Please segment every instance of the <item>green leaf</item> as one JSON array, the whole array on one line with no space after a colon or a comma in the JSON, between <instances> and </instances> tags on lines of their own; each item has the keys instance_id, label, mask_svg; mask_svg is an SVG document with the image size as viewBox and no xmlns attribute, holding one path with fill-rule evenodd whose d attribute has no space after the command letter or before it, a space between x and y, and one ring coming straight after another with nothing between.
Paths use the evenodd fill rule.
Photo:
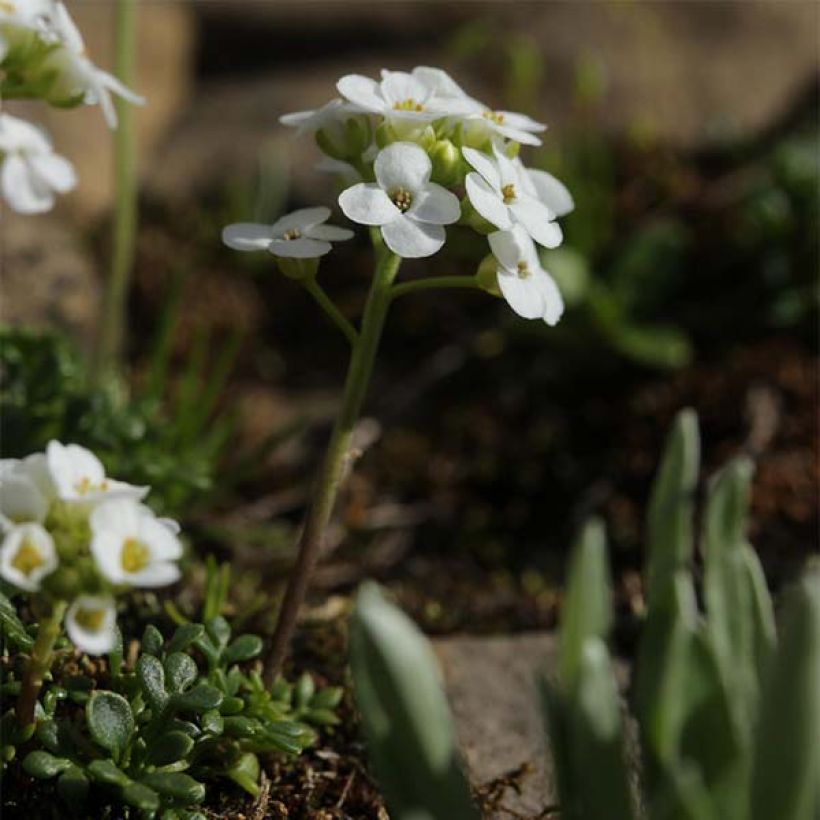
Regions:
<instances>
[{"instance_id":1,"label":"green leaf","mask_svg":"<svg viewBox=\"0 0 820 820\"><path fill-rule=\"evenodd\" d=\"M403 612L385 600L375 584L366 583L360 587L350 629L350 660L355 686L355 693L367 739L371 759L391 816L401 820L413 817L429 817L465 820L479 816L472 803L469 787L459 765L452 719L442 688L435 658L426 639Z\"/></svg>"},{"instance_id":2,"label":"green leaf","mask_svg":"<svg viewBox=\"0 0 820 820\"><path fill-rule=\"evenodd\" d=\"M175 695L173 699L174 707L181 711L190 711L196 713L201 713L218 707L223 699L222 693L214 687L208 684L201 683L188 692Z\"/></svg>"},{"instance_id":3,"label":"green leaf","mask_svg":"<svg viewBox=\"0 0 820 820\"><path fill-rule=\"evenodd\" d=\"M752 820L768 820L775 817L785 820L814 820L820 810L820 791L817 786L820 769L820 621L820 571L813 569L786 595L780 642L764 692L760 717L752 782L751 813Z\"/></svg>"},{"instance_id":4,"label":"green leaf","mask_svg":"<svg viewBox=\"0 0 820 820\"><path fill-rule=\"evenodd\" d=\"M74 808L78 807L84 803L87 799L90 785L88 778L82 770L77 766L71 765L59 778L57 782L57 790L59 795L66 803Z\"/></svg>"},{"instance_id":5,"label":"green leaf","mask_svg":"<svg viewBox=\"0 0 820 820\"><path fill-rule=\"evenodd\" d=\"M65 758L55 756L47 752L41 751L31 751L24 759L22 764L25 771L33 777L40 779L50 779L65 771L72 765L71 761Z\"/></svg>"},{"instance_id":6,"label":"green leaf","mask_svg":"<svg viewBox=\"0 0 820 820\"><path fill-rule=\"evenodd\" d=\"M133 782L129 782L122 790L123 801L127 804L133 806L143 812L150 814L157 811L160 806L160 798L156 791L140 783Z\"/></svg>"},{"instance_id":7,"label":"green leaf","mask_svg":"<svg viewBox=\"0 0 820 820\"><path fill-rule=\"evenodd\" d=\"M699 471L700 447L697 415L692 409L685 409L677 415L667 441L662 460L653 484L647 518L647 565L645 575L650 609L656 596L664 596L677 571L691 567L693 555L693 540L692 521L694 497Z\"/></svg>"},{"instance_id":8,"label":"green leaf","mask_svg":"<svg viewBox=\"0 0 820 820\"><path fill-rule=\"evenodd\" d=\"M195 661L188 655L181 652L174 652L167 657L164 663L167 690L171 693L179 693L184 691L197 679L199 672Z\"/></svg>"},{"instance_id":9,"label":"green leaf","mask_svg":"<svg viewBox=\"0 0 820 820\"><path fill-rule=\"evenodd\" d=\"M173 730L162 734L148 757L153 765L162 766L186 759L195 745L195 740L185 733L177 730Z\"/></svg>"},{"instance_id":10,"label":"green leaf","mask_svg":"<svg viewBox=\"0 0 820 820\"><path fill-rule=\"evenodd\" d=\"M164 641L162 635L159 631L153 624L148 624L144 631L141 643L141 652L155 656L159 656L162 650Z\"/></svg>"},{"instance_id":11,"label":"green leaf","mask_svg":"<svg viewBox=\"0 0 820 820\"><path fill-rule=\"evenodd\" d=\"M92 761L86 768L89 775L97 782L108 785L124 787L131 783L131 779L110 760L106 759L100 759Z\"/></svg>"},{"instance_id":12,"label":"green leaf","mask_svg":"<svg viewBox=\"0 0 820 820\"><path fill-rule=\"evenodd\" d=\"M585 525L571 555L569 572L562 610L559 659L559 673L562 686L569 692L574 688L577 671L586 640L591 637L606 638L611 625L611 591L604 525L600 520L593 519Z\"/></svg>"},{"instance_id":13,"label":"green leaf","mask_svg":"<svg viewBox=\"0 0 820 820\"><path fill-rule=\"evenodd\" d=\"M225 770L228 777L253 797L257 797L259 793L258 783L260 772L260 767L258 759L256 755L252 753L243 753L236 761Z\"/></svg>"},{"instance_id":14,"label":"green leaf","mask_svg":"<svg viewBox=\"0 0 820 820\"><path fill-rule=\"evenodd\" d=\"M185 651L187 649L204 634L205 630L203 625L194 623L188 623L177 628L166 648L168 654Z\"/></svg>"},{"instance_id":15,"label":"green leaf","mask_svg":"<svg viewBox=\"0 0 820 820\"><path fill-rule=\"evenodd\" d=\"M326 709L334 709L339 705L342 699L344 692L343 688L339 687L326 687L314 695L310 702L311 708Z\"/></svg>"},{"instance_id":16,"label":"green leaf","mask_svg":"<svg viewBox=\"0 0 820 820\"><path fill-rule=\"evenodd\" d=\"M261 653L263 648L263 643L262 639L255 635L247 634L239 637L232 642L226 649L223 655L223 660L226 664L230 664L242 662L258 657Z\"/></svg>"},{"instance_id":17,"label":"green leaf","mask_svg":"<svg viewBox=\"0 0 820 820\"><path fill-rule=\"evenodd\" d=\"M206 623L205 627L208 635L217 647L221 650L225 648L230 640L231 632L230 626L224 617L217 615Z\"/></svg>"},{"instance_id":18,"label":"green leaf","mask_svg":"<svg viewBox=\"0 0 820 820\"><path fill-rule=\"evenodd\" d=\"M137 664L137 675L142 689L152 709L158 713L163 709L168 700L168 694L165 687L165 674L163 666L158 658L150 654L141 654Z\"/></svg>"},{"instance_id":19,"label":"green leaf","mask_svg":"<svg viewBox=\"0 0 820 820\"><path fill-rule=\"evenodd\" d=\"M159 793L166 795L187 805L201 802L205 796L205 786L186 774L174 772L154 772L145 775L142 779L142 784Z\"/></svg>"},{"instance_id":20,"label":"green leaf","mask_svg":"<svg viewBox=\"0 0 820 820\"><path fill-rule=\"evenodd\" d=\"M98 691L93 694L86 705L86 721L92 737L100 746L110 752L116 761L125 749L134 730L134 720L130 705L126 699L120 695L112 692Z\"/></svg>"},{"instance_id":21,"label":"green leaf","mask_svg":"<svg viewBox=\"0 0 820 820\"><path fill-rule=\"evenodd\" d=\"M214 735L221 735L224 730L224 722L222 716L217 709L205 711L201 718L201 724L203 732L207 732Z\"/></svg>"},{"instance_id":22,"label":"green leaf","mask_svg":"<svg viewBox=\"0 0 820 820\"><path fill-rule=\"evenodd\" d=\"M260 724L256 719L242 716L236 716L232 717L225 717L223 720L223 728L224 734L230 737L249 738L253 737L260 732Z\"/></svg>"},{"instance_id":23,"label":"green leaf","mask_svg":"<svg viewBox=\"0 0 820 820\"><path fill-rule=\"evenodd\" d=\"M11 643L15 649L28 653L34 645L34 640L27 632L24 625L17 615L15 607L6 596L0 593L0 636Z\"/></svg>"},{"instance_id":24,"label":"green leaf","mask_svg":"<svg viewBox=\"0 0 820 820\"><path fill-rule=\"evenodd\" d=\"M238 714L244 710L245 704L241 697L225 697L218 708L221 714L226 716Z\"/></svg>"},{"instance_id":25,"label":"green leaf","mask_svg":"<svg viewBox=\"0 0 820 820\"><path fill-rule=\"evenodd\" d=\"M315 685L312 678L309 673L304 672L298 680L294 691L295 697L295 704L297 708L305 708L310 702L315 692Z\"/></svg>"},{"instance_id":26,"label":"green leaf","mask_svg":"<svg viewBox=\"0 0 820 820\"><path fill-rule=\"evenodd\" d=\"M112 678L117 679L121 676L124 654L122 634L119 627L115 627L115 643L113 648L108 655L108 662Z\"/></svg>"}]
</instances>

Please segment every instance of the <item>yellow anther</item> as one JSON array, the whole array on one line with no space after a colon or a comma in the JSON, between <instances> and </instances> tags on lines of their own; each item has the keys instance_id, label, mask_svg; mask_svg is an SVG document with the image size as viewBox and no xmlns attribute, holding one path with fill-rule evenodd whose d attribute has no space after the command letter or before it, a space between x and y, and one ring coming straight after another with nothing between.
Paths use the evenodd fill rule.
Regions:
<instances>
[{"instance_id":1,"label":"yellow anther","mask_svg":"<svg viewBox=\"0 0 820 820\"><path fill-rule=\"evenodd\" d=\"M399 111L404 111L421 112L424 110L424 106L413 98L408 98L404 100L393 104L393 109Z\"/></svg>"},{"instance_id":2,"label":"yellow anther","mask_svg":"<svg viewBox=\"0 0 820 820\"><path fill-rule=\"evenodd\" d=\"M28 578L36 569L44 564L45 560L39 550L30 539L24 539L11 562L12 566Z\"/></svg>"},{"instance_id":3,"label":"yellow anther","mask_svg":"<svg viewBox=\"0 0 820 820\"><path fill-rule=\"evenodd\" d=\"M76 613L75 619L78 625L88 632L98 632L102 629L105 619L105 609L98 609L85 608L79 607Z\"/></svg>"},{"instance_id":4,"label":"yellow anther","mask_svg":"<svg viewBox=\"0 0 820 820\"><path fill-rule=\"evenodd\" d=\"M302 237L302 233L298 228L294 228L285 232L282 238L287 241L297 240Z\"/></svg>"},{"instance_id":5,"label":"yellow anther","mask_svg":"<svg viewBox=\"0 0 820 820\"><path fill-rule=\"evenodd\" d=\"M498 125L503 125L505 117L502 113L487 110L482 113L482 117Z\"/></svg>"},{"instance_id":6,"label":"yellow anther","mask_svg":"<svg viewBox=\"0 0 820 820\"><path fill-rule=\"evenodd\" d=\"M516 193L514 183L510 183L505 185L501 189L504 204L509 204L516 200Z\"/></svg>"},{"instance_id":7,"label":"yellow anther","mask_svg":"<svg viewBox=\"0 0 820 820\"><path fill-rule=\"evenodd\" d=\"M529 277L531 272L528 263L525 261L519 261L517 267L518 277L521 279L525 279Z\"/></svg>"},{"instance_id":8,"label":"yellow anther","mask_svg":"<svg viewBox=\"0 0 820 820\"><path fill-rule=\"evenodd\" d=\"M412 194L406 190L400 188L389 191L389 196L391 200L401 212L406 212L412 204Z\"/></svg>"},{"instance_id":9,"label":"yellow anther","mask_svg":"<svg viewBox=\"0 0 820 820\"><path fill-rule=\"evenodd\" d=\"M123 570L129 573L139 572L148 564L150 557L150 550L141 542L134 538L127 538L123 543L121 554L121 563Z\"/></svg>"}]
</instances>

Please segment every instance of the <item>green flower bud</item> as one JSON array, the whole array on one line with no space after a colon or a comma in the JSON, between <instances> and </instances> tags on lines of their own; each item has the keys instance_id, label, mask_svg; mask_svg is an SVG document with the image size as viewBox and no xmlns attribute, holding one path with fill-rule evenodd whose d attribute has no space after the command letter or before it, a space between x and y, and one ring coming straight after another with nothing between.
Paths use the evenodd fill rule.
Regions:
<instances>
[{"instance_id":1,"label":"green flower bud","mask_svg":"<svg viewBox=\"0 0 820 820\"><path fill-rule=\"evenodd\" d=\"M399 139L391 125L387 120L383 120L378 126L375 133L375 140L377 145L380 149L383 148Z\"/></svg>"},{"instance_id":2,"label":"green flower bud","mask_svg":"<svg viewBox=\"0 0 820 820\"><path fill-rule=\"evenodd\" d=\"M497 279L498 262L492 254L487 254L478 266L476 273L476 279L480 288L492 295L498 297L502 296Z\"/></svg>"},{"instance_id":3,"label":"green flower bud","mask_svg":"<svg viewBox=\"0 0 820 820\"><path fill-rule=\"evenodd\" d=\"M76 567L61 565L43 580L43 588L56 598L67 600L73 599L81 592L85 591L85 586L82 574Z\"/></svg>"},{"instance_id":4,"label":"green flower bud","mask_svg":"<svg viewBox=\"0 0 820 820\"><path fill-rule=\"evenodd\" d=\"M316 132L315 138L319 147L325 154L334 159L346 162L357 163L372 141L373 135L369 118L363 115L358 115L341 122L332 123Z\"/></svg>"},{"instance_id":5,"label":"green flower bud","mask_svg":"<svg viewBox=\"0 0 820 820\"><path fill-rule=\"evenodd\" d=\"M464 169L460 151L450 140L445 139L437 142L430 153L433 167L431 177L434 182L450 187L461 182L464 175Z\"/></svg>"}]
</instances>

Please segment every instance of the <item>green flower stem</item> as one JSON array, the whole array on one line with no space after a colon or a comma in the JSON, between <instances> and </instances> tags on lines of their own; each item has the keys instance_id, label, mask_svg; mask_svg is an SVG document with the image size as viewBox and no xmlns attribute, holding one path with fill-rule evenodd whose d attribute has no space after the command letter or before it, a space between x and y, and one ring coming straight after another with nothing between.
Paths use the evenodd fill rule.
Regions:
<instances>
[{"instance_id":1,"label":"green flower stem","mask_svg":"<svg viewBox=\"0 0 820 820\"><path fill-rule=\"evenodd\" d=\"M478 283L475 276L451 275L426 278L407 282L397 285L392 288L392 297L395 298L405 294L424 290L439 289L462 288L478 288Z\"/></svg>"},{"instance_id":2,"label":"green flower stem","mask_svg":"<svg viewBox=\"0 0 820 820\"><path fill-rule=\"evenodd\" d=\"M115 137L115 213L114 218L112 264L105 286L95 373L95 377L98 384L108 377L119 373L126 327L127 295L133 267L137 218L136 198L137 188L135 131L132 107L123 99L118 97L115 101L118 121ZM136 0L117 0L115 74L124 84L130 86L133 78L136 52Z\"/></svg>"},{"instance_id":3,"label":"green flower stem","mask_svg":"<svg viewBox=\"0 0 820 820\"><path fill-rule=\"evenodd\" d=\"M349 460L352 435L368 386L392 295L392 286L402 260L393 253L381 251L362 319L360 334L353 348L345 384L341 408L334 427L318 477L300 541L296 561L283 599L265 668L265 683L272 686L281 668L294 630L299 609L305 597L312 572L321 552L322 540Z\"/></svg>"},{"instance_id":4,"label":"green flower stem","mask_svg":"<svg viewBox=\"0 0 820 820\"><path fill-rule=\"evenodd\" d=\"M305 278L302 283L306 289L312 296L328 317L341 331L346 337L353 348L358 340L358 334L354 326L345 318L314 277Z\"/></svg>"},{"instance_id":5,"label":"green flower stem","mask_svg":"<svg viewBox=\"0 0 820 820\"><path fill-rule=\"evenodd\" d=\"M62 621L67 608L67 602L60 600L53 602L51 613L39 622L38 635L27 664L20 695L16 708L18 725L22 728L30 726L34 721L36 703L46 674L50 671L53 658L54 645L61 632Z\"/></svg>"}]
</instances>

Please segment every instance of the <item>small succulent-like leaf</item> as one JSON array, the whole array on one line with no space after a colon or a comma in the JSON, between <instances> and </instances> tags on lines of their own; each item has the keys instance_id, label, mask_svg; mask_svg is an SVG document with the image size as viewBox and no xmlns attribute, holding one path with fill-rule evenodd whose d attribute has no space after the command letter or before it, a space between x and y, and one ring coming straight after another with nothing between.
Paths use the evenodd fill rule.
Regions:
<instances>
[{"instance_id":1,"label":"small succulent-like leaf","mask_svg":"<svg viewBox=\"0 0 820 820\"><path fill-rule=\"evenodd\" d=\"M119 627L115 627L115 643L113 648L108 654L108 660L110 672L113 679L118 679L121 675L124 656L123 639L122 634Z\"/></svg>"},{"instance_id":2,"label":"small succulent-like leaf","mask_svg":"<svg viewBox=\"0 0 820 820\"><path fill-rule=\"evenodd\" d=\"M175 652L168 655L163 665L165 673L166 687L169 693L180 693L189 687L198 677L199 672L195 662L190 656L182 652Z\"/></svg>"},{"instance_id":3,"label":"small succulent-like leaf","mask_svg":"<svg viewBox=\"0 0 820 820\"><path fill-rule=\"evenodd\" d=\"M315 709L311 707L304 715L304 719L313 724L321 726L338 725L341 721L331 709Z\"/></svg>"},{"instance_id":4,"label":"small succulent-like leaf","mask_svg":"<svg viewBox=\"0 0 820 820\"><path fill-rule=\"evenodd\" d=\"M57 782L57 791L61 798L70 806L74 808L84 803L87 798L90 784L88 778L85 774L78 766L73 765L61 774Z\"/></svg>"},{"instance_id":5,"label":"small succulent-like leaf","mask_svg":"<svg viewBox=\"0 0 820 820\"><path fill-rule=\"evenodd\" d=\"M165 795L181 802L185 805L201 802L205 796L205 786L190 776L182 773L172 772L154 772L143 775L142 784L159 793Z\"/></svg>"},{"instance_id":6,"label":"small succulent-like leaf","mask_svg":"<svg viewBox=\"0 0 820 820\"><path fill-rule=\"evenodd\" d=\"M164 641L161 632L152 624L148 624L144 631L141 643L141 652L155 656L159 656L162 650Z\"/></svg>"},{"instance_id":7,"label":"small succulent-like leaf","mask_svg":"<svg viewBox=\"0 0 820 820\"><path fill-rule=\"evenodd\" d=\"M235 715L243 711L245 704L241 697L225 697L220 704L219 709L220 713L225 716Z\"/></svg>"},{"instance_id":8,"label":"small succulent-like leaf","mask_svg":"<svg viewBox=\"0 0 820 820\"><path fill-rule=\"evenodd\" d=\"M110 760L106 759L99 759L91 762L86 768L86 770L93 780L103 784L124 787L131 783L130 778Z\"/></svg>"},{"instance_id":9,"label":"small succulent-like leaf","mask_svg":"<svg viewBox=\"0 0 820 820\"><path fill-rule=\"evenodd\" d=\"M591 637L606 639L611 621L611 588L604 526L600 520L593 519L585 525L573 549L561 617L559 668L561 684L569 692L574 686L576 673L586 640Z\"/></svg>"},{"instance_id":10,"label":"small succulent-like leaf","mask_svg":"<svg viewBox=\"0 0 820 820\"><path fill-rule=\"evenodd\" d=\"M65 758L57 757L47 752L38 750L30 752L24 759L22 764L25 771L32 776L39 779L50 779L60 774L72 765L71 761Z\"/></svg>"},{"instance_id":11,"label":"small succulent-like leaf","mask_svg":"<svg viewBox=\"0 0 820 820\"><path fill-rule=\"evenodd\" d=\"M223 654L223 661L227 664L232 664L246 661L257 657L261 654L263 647L262 639L255 635L248 634L240 636L230 643Z\"/></svg>"},{"instance_id":12,"label":"small succulent-like leaf","mask_svg":"<svg viewBox=\"0 0 820 820\"><path fill-rule=\"evenodd\" d=\"M134 782L130 782L122 788L123 801L127 804L136 808L150 816L160 808L160 796L155 790L141 783Z\"/></svg>"},{"instance_id":13,"label":"small succulent-like leaf","mask_svg":"<svg viewBox=\"0 0 820 820\"><path fill-rule=\"evenodd\" d=\"M344 691L341 687L326 687L314 695L310 702L311 709L334 709L339 705L343 697Z\"/></svg>"},{"instance_id":14,"label":"small succulent-like leaf","mask_svg":"<svg viewBox=\"0 0 820 820\"><path fill-rule=\"evenodd\" d=\"M315 692L315 685L313 680L309 673L304 672L297 682L295 689L295 704L297 708L306 708L310 702Z\"/></svg>"},{"instance_id":15,"label":"small succulent-like leaf","mask_svg":"<svg viewBox=\"0 0 820 820\"><path fill-rule=\"evenodd\" d=\"M260 767L258 757L254 754L249 752L243 754L231 765L226 770L227 776L253 797L257 796L259 792L258 782L260 773Z\"/></svg>"},{"instance_id":16,"label":"small succulent-like leaf","mask_svg":"<svg viewBox=\"0 0 820 820\"><path fill-rule=\"evenodd\" d=\"M89 700L86 707L86 721L92 738L103 748L110 752L116 761L127 745L134 729L134 720L130 705L124 697L116 693L104 691L97 691Z\"/></svg>"},{"instance_id":17,"label":"small succulent-like leaf","mask_svg":"<svg viewBox=\"0 0 820 820\"><path fill-rule=\"evenodd\" d=\"M217 615L205 624L206 632L218 649L223 650L227 645L231 636L231 629L229 624L224 617Z\"/></svg>"},{"instance_id":18,"label":"small succulent-like leaf","mask_svg":"<svg viewBox=\"0 0 820 820\"><path fill-rule=\"evenodd\" d=\"M166 653L181 652L187 649L204 634L204 626L200 624L191 623L181 625L177 628L167 645L166 649Z\"/></svg>"},{"instance_id":19,"label":"small succulent-like leaf","mask_svg":"<svg viewBox=\"0 0 820 820\"><path fill-rule=\"evenodd\" d=\"M222 716L217 709L209 710L202 714L201 721L202 730L209 733L217 736L222 734L224 730L224 722Z\"/></svg>"},{"instance_id":20,"label":"small succulent-like leaf","mask_svg":"<svg viewBox=\"0 0 820 820\"><path fill-rule=\"evenodd\" d=\"M157 766L165 766L187 758L196 743L190 736L178 730L172 730L161 735L149 756L150 763Z\"/></svg>"},{"instance_id":21,"label":"small succulent-like leaf","mask_svg":"<svg viewBox=\"0 0 820 820\"><path fill-rule=\"evenodd\" d=\"M24 625L18 616L15 608L11 601L0 592L0 636L11 643L16 649L26 652L30 651L34 644L34 640L27 632Z\"/></svg>"},{"instance_id":22,"label":"small succulent-like leaf","mask_svg":"<svg viewBox=\"0 0 820 820\"><path fill-rule=\"evenodd\" d=\"M163 666L158 658L150 654L141 654L137 664L137 675L142 689L152 709L156 712L162 711L168 700L168 694L165 687L165 674Z\"/></svg>"},{"instance_id":23,"label":"small succulent-like leaf","mask_svg":"<svg viewBox=\"0 0 820 820\"><path fill-rule=\"evenodd\" d=\"M223 699L222 693L217 689L209 684L201 683L189 691L180 694L174 695L173 702L175 708L180 711L190 711L196 713L201 713L218 707Z\"/></svg>"},{"instance_id":24,"label":"small succulent-like leaf","mask_svg":"<svg viewBox=\"0 0 820 820\"><path fill-rule=\"evenodd\" d=\"M223 718L224 734L231 737L250 738L256 735L260 730L260 724L256 719L242 716L235 716Z\"/></svg>"}]
</instances>

